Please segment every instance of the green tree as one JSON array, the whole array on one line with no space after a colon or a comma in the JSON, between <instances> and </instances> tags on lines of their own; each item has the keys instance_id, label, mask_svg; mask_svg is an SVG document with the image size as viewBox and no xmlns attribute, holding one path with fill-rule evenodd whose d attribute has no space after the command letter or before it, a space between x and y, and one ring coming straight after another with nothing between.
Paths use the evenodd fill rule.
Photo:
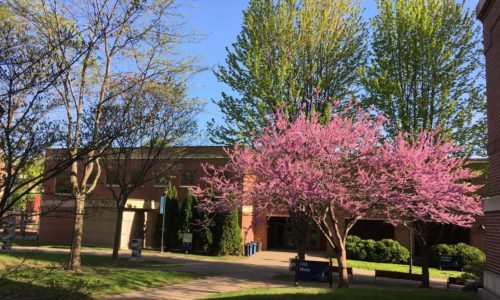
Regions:
<instances>
[{"instance_id":1,"label":"green tree","mask_svg":"<svg viewBox=\"0 0 500 300\"><path fill-rule=\"evenodd\" d=\"M179 230L179 211L178 196L177 191L174 185L170 181L166 191L165 204L166 207L165 212L165 232L164 241L167 248L173 249L178 247L180 242L178 234Z\"/></svg>"},{"instance_id":2,"label":"green tree","mask_svg":"<svg viewBox=\"0 0 500 300\"><path fill-rule=\"evenodd\" d=\"M182 205L180 213L179 237L182 238L184 232L192 232L193 218L193 204L194 198L191 190L189 190L186 198Z\"/></svg>"},{"instance_id":3,"label":"green tree","mask_svg":"<svg viewBox=\"0 0 500 300\"><path fill-rule=\"evenodd\" d=\"M197 208L198 200L193 196L191 204L192 202L193 238L193 247L194 251L205 253L209 253L211 249L213 242L213 236L211 228L208 226L210 221L207 214Z\"/></svg>"},{"instance_id":4,"label":"green tree","mask_svg":"<svg viewBox=\"0 0 500 300\"><path fill-rule=\"evenodd\" d=\"M215 221L216 223L214 230L214 251L213 251L215 255L240 255L242 252L242 245L241 228L239 222L238 211L234 210L233 212L226 214L221 214L217 216Z\"/></svg>"},{"instance_id":5,"label":"green tree","mask_svg":"<svg viewBox=\"0 0 500 300\"><path fill-rule=\"evenodd\" d=\"M357 86L358 69L364 64L366 31L365 24L361 19L361 8L358 0L281 0L252 0L244 12L243 27L231 49L227 48L226 66L221 66L214 72L219 81L228 85L236 93L232 94L222 93L222 99L215 102L224 114L224 125L217 126L212 119L208 127L213 142L231 143L237 141L249 142L249 137L268 124L268 117L273 115L279 106L290 118L294 118L301 111L305 110L307 114L321 113L327 119L331 108L330 99L342 100L354 94ZM315 99L324 99L327 101L315 101Z\"/></svg>"},{"instance_id":6,"label":"green tree","mask_svg":"<svg viewBox=\"0 0 500 300\"><path fill-rule=\"evenodd\" d=\"M364 73L364 86L367 93L366 106L373 105L390 119L389 133L396 134L400 131L415 133L422 129L431 129L440 128L446 137L450 137L476 154L484 154L486 137L485 118L485 96L482 75L482 45L478 27L475 23L473 13L465 9L463 2L457 3L453 0L377 0L379 14L372 19L372 58L369 66Z\"/></svg>"}]
</instances>

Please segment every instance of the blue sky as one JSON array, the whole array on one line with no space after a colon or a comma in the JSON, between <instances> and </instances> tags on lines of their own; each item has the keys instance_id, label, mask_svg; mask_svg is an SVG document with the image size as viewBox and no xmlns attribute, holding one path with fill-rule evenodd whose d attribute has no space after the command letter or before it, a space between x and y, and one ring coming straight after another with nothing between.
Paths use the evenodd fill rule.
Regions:
<instances>
[{"instance_id":1,"label":"blue sky","mask_svg":"<svg viewBox=\"0 0 500 300\"><path fill-rule=\"evenodd\" d=\"M198 32L203 33L204 37L199 41L195 43L184 45L183 50L187 54L200 57L202 64L210 68L223 64L226 56L225 47L229 47L235 41L236 37L240 31L242 22L242 12L248 4L248 0L185 0L186 5L182 7L181 11L185 16L189 27ZM219 99L222 91L230 92L230 89L225 85L218 82L210 69L196 76L190 81L189 96L199 98L206 103L204 111L200 115L199 122L201 131L206 128L206 123L213 118L220 124L223 122L221 113L216 105L212 103L212 99ZM363 4L364 12L364 18L368 19L376 14L376 9L375 0L365 0ZM467 8L474 10L478 0L466 0L465 4Z\"/></svg>"}]
</instances>

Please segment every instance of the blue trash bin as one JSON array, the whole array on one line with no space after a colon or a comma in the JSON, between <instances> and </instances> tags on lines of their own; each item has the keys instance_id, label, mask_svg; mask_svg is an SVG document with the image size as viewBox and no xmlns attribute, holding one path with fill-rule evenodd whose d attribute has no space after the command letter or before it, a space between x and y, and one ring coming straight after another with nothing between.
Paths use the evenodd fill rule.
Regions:
<instances>
[{"instance_id":1,"label":"blue trash bin","mask_svg":"<svg viewBox=\"0 0 500 300\"><path fill-rule=\"evenodd\" d=\"M253 242L251 244L251 250L252 248L251 253L252 255L256 253L256 244L257 243Z\"/></svg>"}]
</instances>

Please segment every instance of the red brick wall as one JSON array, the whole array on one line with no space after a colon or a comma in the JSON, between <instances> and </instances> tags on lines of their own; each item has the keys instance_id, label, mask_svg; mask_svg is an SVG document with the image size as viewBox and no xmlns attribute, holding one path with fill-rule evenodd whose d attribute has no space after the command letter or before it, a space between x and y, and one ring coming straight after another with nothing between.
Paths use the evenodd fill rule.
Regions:
<instances>
[{"instance_id":1,"label":"red brick wall","mask_svg":"<svg viewBox=\"0 0 500 300\"><path fill-rule=\"evenodd\" d=\"M227 161L226 155L222 147L194 147L185 158L179 160L170 174L175 176L172 180L178 191L178 198L181 205L187 196L188 188L180 186L180 180L182 171L194 171L196 184L200 183L200 178L204 175L202 164L209 163L218 166L225 164ZM42 214L40 221L40 226L39 233L41 242L52 243L61 243L68 244L71 242L72 234L73 220L72 209L59 207L56 212ZM154 206L159 208L159 201L161 196L165 190L164 186L156 186L153 180L145 183L143 187L138 187L129 197L133 199L139 199L150 200L158 203ZM106 184L106 173L104 169L103 172L94 191L87 198L91 200L112 200L112 194ZM43 200L68 200L72 201L70 195L62 196L55 193L56 177L44 182L44 189ZM155 227L157 210L148 213L147 218L147 223L146 240L152 242L147 242L147 246L156 246L152 243ZM48 156L53 155L59 150L50 150ZM46 159L46 167L50 166L52 160ZM85 235L83 244L91 244L93 241L85 241ZM166 161L159 160L156 164L160 165ZM133 163L139 163L134 160ZM47 206L45 210L47 213Z\"/></svg>"},{"instance_id":2,"label":"red brick wall","mask_svg":"<svg viewBox=\"0 0 500 300\"><path fill-rule=\"evenodd\" d=\"M486 84L488 101L487 106L488 112L488 152L490 161L489 184L489 192L490 196L496 195L500 195L500 23L500 1L494 1L483 21L483 30L484 44L486 63L486 76L487 80Z\"/></svg>"},{"instance_id":3,"label":"red brick wall","mask_svg":"<svg viewBox=\"0 0 500 300\"><path fill-rule=\"evenodd\" d=\"M478 17L483 23L483 28L484 50L486 62L486 76L488 128L488 153L490 166L489 167L489 197L500 195L500 1L496 1L485 1L481 11ZM487 269L495 273L500 274L500 211L485 212L485 229L486 241ZM492 199L488 201L500 201Z\"/></svg>"},{"instance_id":4,"label":"red brick wall","mask_svg":"<svg viewBox=\"0 0 500 300\"><path fill-rule=\"evenodd\" d=\"M42 243L67 244L71 243L72 236L73 222L73 209L67 208L60 208L55 212L48 212L47 208L42 208L42 217L40 218L39 233L39 241Z\"/></svg>"}]
</instances>

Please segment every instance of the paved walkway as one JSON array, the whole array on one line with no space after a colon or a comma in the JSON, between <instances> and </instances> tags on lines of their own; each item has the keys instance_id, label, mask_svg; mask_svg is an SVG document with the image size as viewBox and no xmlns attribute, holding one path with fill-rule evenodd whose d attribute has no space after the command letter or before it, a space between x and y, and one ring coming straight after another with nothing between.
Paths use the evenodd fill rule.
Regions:
<instances>
[{"instance_id":1,"label":"paved walkway","mask_svg":"<svg viewBox=\"0 0 500 300\"><path fill-rule=\"evenodd\" d=\"M105 299L194 299L206 297L220 292L233 291L249 288L262 287L286 287L292 285L292 276L288 271L289 259L296 255L291 252L282 252L264 251L244 259L225 260L174 255L166 253L143 252L143 258L147 260L159 260L179 265L168 268L172 270L198 273L204 275L204 278L161 287L148 289L114 296L109 296ZM374 283L374 271L354 269L354 279L350 283L351 287L390 288L414 288L419 284L399 281L387 281ZM66 253L68 249L58 249L27 247L22 247L15 250L31 250ZM435 288L445 288L447 282L443 279L431 279L431 285ZM110 251L104 250L83 250L82 253L102 255L110 255ZM321 260L325 259L319 254L306 255L306 259ZM326 284L305 283L306 286L328 287ZM128 257L127 253L123 253L122 257Z\"/></svg>"}]
</instances>

